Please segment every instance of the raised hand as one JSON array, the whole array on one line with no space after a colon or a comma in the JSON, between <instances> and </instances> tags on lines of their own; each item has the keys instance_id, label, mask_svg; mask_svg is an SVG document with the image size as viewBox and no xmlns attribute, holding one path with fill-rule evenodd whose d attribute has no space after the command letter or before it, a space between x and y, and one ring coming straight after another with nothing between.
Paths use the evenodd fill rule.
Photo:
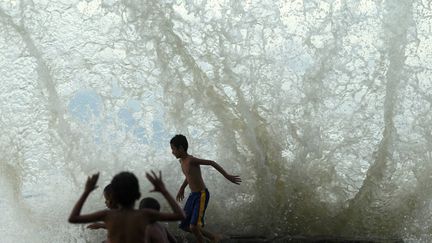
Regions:
<instances>
[{"instance_id":1,"label":"raised hand","mask_svg":"<svg viewBox=\"0 0 432 243\"><path fill-rule=\"evenodd\" d=\"M99 172L95 174L92 174L94 175L88 177L85 185L85 190L86 192L90 192L96 189L97 187L96 183L97 183L99 176Z\"/></svg>"},{"instance_id":2,"label":"raised hand","mask_svg":"<svg viewBox=\"0 0 432 243\"><path fill-rule=\"evenodd\" d=\"M240 176L236 175L229 175L229 173L226 177L226 179L227 179L233 183L239 185L242 180L241 180Z\"/></svg>"},{"instance_id":3,"label":"raised hand","mask_svg":"<svg viewBox=\"0 0 432 243\"><path fill-rule=\"evenodd\" d=\"M154 188L151 192L161 192L165 190L166 190L165 186L162 180L161 170L160 172L159 170L159 178L154 171L151 171L151 175L150 173L146 173L146 176L149 181L153 184Z\"/></svg>"}]
</instances>

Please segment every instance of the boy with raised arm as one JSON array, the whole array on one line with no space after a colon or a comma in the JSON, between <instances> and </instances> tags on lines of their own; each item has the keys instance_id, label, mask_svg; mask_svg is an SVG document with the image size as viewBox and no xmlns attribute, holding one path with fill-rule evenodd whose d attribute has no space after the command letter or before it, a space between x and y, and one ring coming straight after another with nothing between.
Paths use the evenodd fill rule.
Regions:
<instances>
[{"instance_id":1,"label":"boy with raised arm","mask_svg":"<svg viewBox=\"0 0 432 243\"><path fill-rule=\"evenodd\" d=\"M184 190L188 184L191 191L184 207L184 210L186 214L186 218L181 223L179 227L184 230L193 233L199 243L204 242L204 236L214 242L219 242L221 236L210 232L203 229L204 223L204 216L210 196L203 179L200 168L201 165L206 165L214 167L219 172L227 179L233 183L240 184L241 180L239 176L228 174L220 165L213 161L209 160L200 159L192 156L187 153L188 145L187 138L183 135L180 134L173 137L170 142L172 153L180 162L182 171L185 176L185 179L179 190L176 198L179 201L183 200L184 196Z\"/></svg>"},{"instance_id":2,"label":"boy with raised arm","mask_svg":"<svg viewBox=\"0 0 432 243\"><path fill-rule=\"evenodd\" d=\"M111 184L109 184L104 188L103 193L103 195L105 200L105 204L108 209L115 209L116 207L116 206L113 200ZM95 230L98 229L106 229L105 223L97 222L98 223L93 223L87 226L87 228Z\"/></svg>"},{"instance_id":3,"label":"boy with raised arm","mask_svg":"<svg viewBox=\"0 0 432 243\"><path fill-rule=\"evenodd\" d=\"M159 192L165 197L172 209L174 213L163 213L152 210L145 209L141 210L135 210L134 207L135 202L140 196L138 180L133 173L127 172L122 172L118 174L112 179L111 183L113 199L118 209L109 209L87 214L81 214L81 210L89 194L97 187L96 184L100 173L95 174L88 178L85 186L85 190L77 202L72 211L69 218L69 223L85 223L101 221L105 223L108 233L108 239L110 243L145 243L145 229L149 222L160 221L175 221L185 219L185 214L166 189L162 180L161 172L158 177L152 170L151 174L146 173L147 179L153 184L154 188L152 191Z\"/></svg>"}]
</instances>

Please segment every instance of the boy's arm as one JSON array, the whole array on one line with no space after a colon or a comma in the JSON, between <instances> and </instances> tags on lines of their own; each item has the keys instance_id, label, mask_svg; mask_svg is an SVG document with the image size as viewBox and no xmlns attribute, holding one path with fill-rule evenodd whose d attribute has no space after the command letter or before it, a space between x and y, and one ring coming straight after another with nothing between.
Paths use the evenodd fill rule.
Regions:
<instances>
[{"instance_id":1,"label":"boy's arm","mask_svg":"<svg viewBox=\"0 0 432 243\"><path fill-rule=\"evenodd\" d=\"M106 224L104 223L92 223L94 224L89 224L86 228L95 230L98 229L106 229Z\"/></svg>"},{"instance_id":2,"label":"boy's arm","mask_svg":"<svg viewBox=\"0 0 432 243\"><path fill-rule=\"evenodd\" d=\"M213 167L219 172L227 179L233 183L238 184L240 184L241 180L240 176L236 175L232 175L227 173L219 164L214 161L201 159L195 158L194 157L191 161L191 164L196 165L208 165Z\"/></svg>"},{"instance_id":3,"label":"boy's arm","mask_svg":"<svg viewBox=\"0 0 432 243\"><path fill-rule=\"evenodd\" d=\"M177 194L176 199L178 201L182 201L184 198L184 191L186 187L188 184L187 179L185 179L180 188Z\"/></svg>"},{"instance_id":4,"label":"boy's arm","mask_svg":"<svg viewBox=\"0 0 432 243\"><path fill-rule=\"evenodd\" d=\"M96 183L98 179L99 175L99 173L97 173L88 178L86 183L84 192L83 193L77 202L72 210L68 220L71 223L83 223L99 221L103 221L107 211L106 210L102 211L99 211L91 214L81 215L81 210L87 198L92 191L97 188Z\"/></svg>"},{"instance_id":5,"label":"boy's arm","mask_svg":"<svg viewBox=\"0 0 432 243\"><path fill-rule=\"evenodd\" d=\"M184 219L186 217L184 212L176 202L175 200L167 190L164 185L162 179L161 172L159 172L159 177L152 171L151 170L152 175L146 172L146 176L149 181L154 185L154 189L150 192L160 192L165 197L168 202L174 213L161 213L154 210L149 210L148 214L149 216L150 221L175 221Z\"/></svg>"}]
</instances>

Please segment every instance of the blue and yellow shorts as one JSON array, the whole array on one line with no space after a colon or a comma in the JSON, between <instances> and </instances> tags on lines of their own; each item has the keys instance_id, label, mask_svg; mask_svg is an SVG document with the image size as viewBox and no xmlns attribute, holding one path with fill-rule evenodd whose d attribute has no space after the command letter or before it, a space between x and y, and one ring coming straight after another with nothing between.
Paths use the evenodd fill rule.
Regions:
<instances>
[{"instance_id":1,"label":"blue and yellow shorts","mask_svg":"<svg viewBox=\"0 0 432 243\"><path fill-rule=\"evenodd\" d=\"M189 231L189 226L194 225L202 227L204 226L204 219L205 211L207 207L209 200L210 195L207 189L197 192L191 192L188 198L184 207L184 211L187 217L180 223L179 228L184 230Z\"/></svg>"}]
</instances>

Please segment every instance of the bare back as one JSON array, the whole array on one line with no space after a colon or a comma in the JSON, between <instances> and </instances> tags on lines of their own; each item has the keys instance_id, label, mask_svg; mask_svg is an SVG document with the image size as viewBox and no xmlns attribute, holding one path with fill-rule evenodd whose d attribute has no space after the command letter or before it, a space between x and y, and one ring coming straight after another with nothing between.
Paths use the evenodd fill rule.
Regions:
<instances>
[{"instance_id":1,"label":"bare back","mask_svg":"<svg viewBox=\"0 0 432 243\"><path fill-rule=\"evenodd\" d=\"M189 155L189 156L185 158L180 161L182 170L185 176L189 186L192 192L198 192L205 189L206 187L201 174L200 165L192 165L191 160L195 159L194 157Z\"/></svg>"},{"instance_id":2,"label":"bare back","mask_svg":"<svg viewBox=\"0 0 432 243\"><path fill-rule=\"evenodd\" d=\"M108 237L110 243L145 243L145 231L146 227L149 223L147 219L145 210L137 210L131 209L125 210L126 209L121 209L117 210L111 210L105 219L106 227L108 231Z\"/></svg>"}]
</instances>

